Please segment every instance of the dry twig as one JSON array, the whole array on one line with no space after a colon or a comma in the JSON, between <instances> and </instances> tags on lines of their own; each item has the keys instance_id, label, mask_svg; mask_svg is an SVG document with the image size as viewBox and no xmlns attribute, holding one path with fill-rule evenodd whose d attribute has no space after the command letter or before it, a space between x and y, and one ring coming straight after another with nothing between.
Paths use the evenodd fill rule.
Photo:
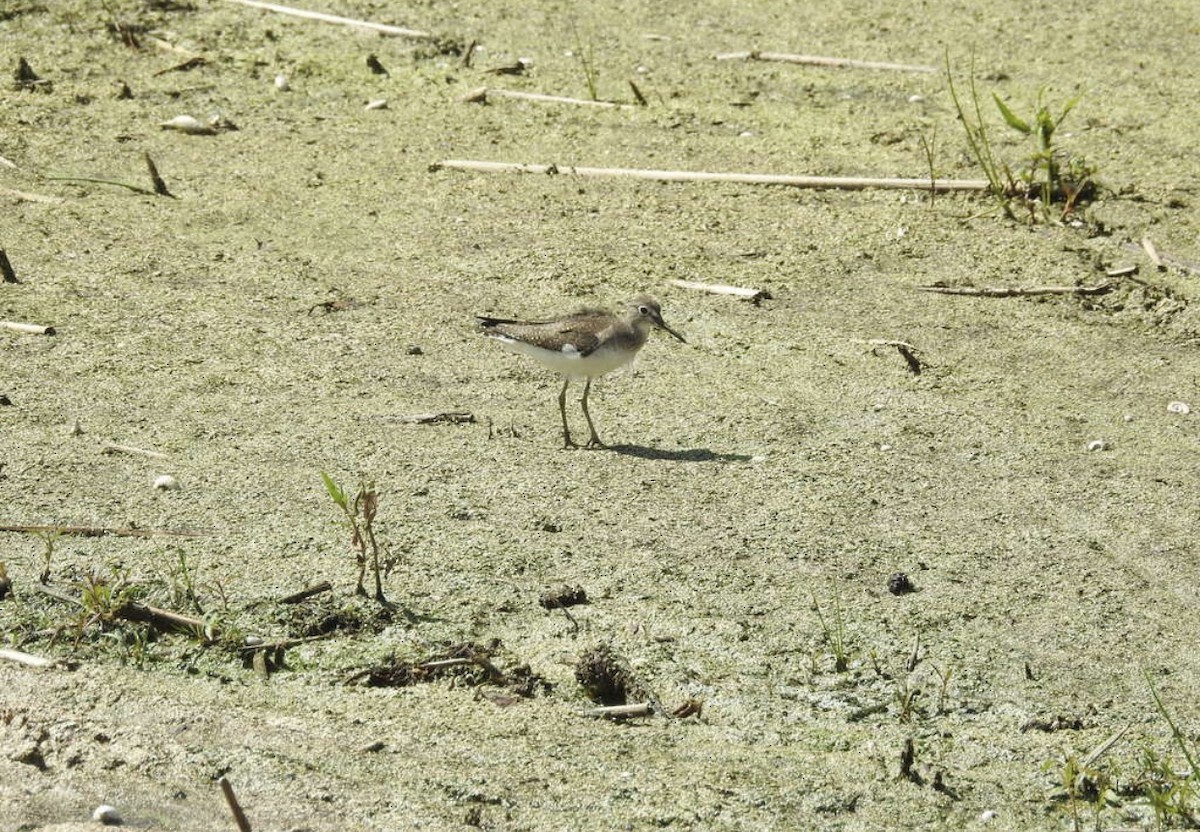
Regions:
<instances>
[{"instance_id":1,"label":"dry twig","mask_svg":"<svg viewBox=\"0 0 1200 832\"><path fill-rule=\"evenodd\" d=\"M101 451L106 454L121 453L144 456L155 459L169 459L166 453L113 443L105 443Z\"/></svg>"},{"instance_id":2,"label":"dry twig","mask_svg":"<svg viewBox=\"0 0 1200 832\"><path fill-rule=\"evenodd\" d=\"M873 347L895 347L907 363L909 371L915 375L919 375L923 369L923 363L917 355L919 351L916 347L906 342L882 339L870 339L864 342Z\"/></svg>"},{"instance_id":3,"label":"dry twig","mask_svg":"<svg viewBox=\"0 0 1200 832\"><path fill-rule=\"evenodd\" d=\"M117 609L115 613L116 617L131 621L136 621L149 624L160 630L174 630L202 637L207 641L216 634L214 629L204 621L172 611L136 603L128 603Z\"/></svg>"},{"instance_id":4,"label":"dry twig","mask_svg":"<svg viewBox=\"0 0 1200 832\"><path fill-rule=\"evenodd\" d=\"M28 334L49 335L51 336L56 334L56 330L53 326L32 324L19 322L5 321L0 321L0 328Z\"/></svg>"},{"instance_id":5,"label":"dry twig","mask_svg":"<svg viewBox=\"0 0 1200 832\"><path fill-rule=\"evenodd\" d=\"M369 29L390 35L421 39L433 39L434 35L429 32L333 15L254 0L226 0L234 3L292 16L329 23Z\"/></svg>"},{"instance_id":6,"label":"dry twig","mask_svg":"<svg viewBox=\"0 0 1200 832\"><path fill-rule=\"evenodd\" d=\"M235 794L232 786L227 777L222 775L218 781L224 796L234 818L236 824L240 832L251 832L251 826Z\"/></svg>"},{"instance_id":7,"label":"dry twig","mask_svg":"<svg viewBox=\"0 0 1200 832\"><path fill-rule=\"evenodd\" d=\"M1165 271L1167 267L1160 256L1154 243L1148 237L1141 239L1141 246L1150 260L1158 271Z\"/></svg>"},{"instance_id":8,"label":"dry twig","mask_svg":"<svg viewBox=\"0 0 1200 832\"><path fill-rule=\"evenodd\" d=\"M1026 297L1046 295L1062 295L1069 294L1085 296L1105 294L1113 290L1112 284L1101 284L1093 286L1046 286L1024 287L988 287L920 286L916 287L918 291L943 294L996 298L1013 297Z\"/></svg>"},{"instance_id":9,"label":"dry twig","mask_svg":"<svg viewBox=\"0 0 1200 832\"><path fill-rule=\"evenodd\" d=\"M15 662L27 666L41 668L54 666L57 662L55 660L15 650L7 649L0 649L0 659Z\"/></svg>"},{"instance_id":10,"label":"dry twig","mask_svg":"<svg viewBox=\"0 0 1200 832\"><path fill-rule=\"evenodd\" d=\"M118 180L96 177L54 176L46 176L45 179L49 181L54 181L95 184L110 185L124 188L134 192L149 195L155 195L154 191L140 186Z\"/></svg>"},{"instance_id":11,"label":"dry twig","mask_svg":"<svg viewBox=\"0 0 1200 832\"><path fill-rule=\"evenodd\" d=\"M172 72L185 72L207 64L207 60L201 56L192 56L180 63L152 73L153 76L160 76Z\"/></svg>"},{"instance_id":12,"label":"dry twig","mask_svg":"<svg viewBox=\"0 0 1200 832\"><path fill-rule=\"evenodd\" d=\"M471 412L455 411L448 411L384 417L386 421L398 422L410 424L437 424L441 423L458 424L476 423L476 417Z\"/></svg>"},{"instance_id":13,"label":"dry twig","mask_svg":"<svg viewBox=\"0 0 1200 832\"><path fill-rule=\"evenodd\" d=\"M547 103L554 103L596 107L614 109L632 109L634 106L616 102L585 99L484 87L480 87L465 94L460 100L465 103L486 103L489 97L494 97L524 100Z\"/></svg>"},{"instance_id":14,"label":"dry twig","mask_svg":"<svg viewBox=\"0 0 1200 832\"><path fill-rule=\"evenodd\" d=\"M885 189L932 190L938 192L963 191L985 191L990 187L987 180L934 180L915 178L884 178L838 177L680 171L529 164L472 160L444 160L431 164L430 171L448 169L490 173L566 174L587 177L622 177L667 182L728 182L744 184L778 185L802 188L856 190L875 188Z\"/></svg>"},{"instance_id":15,"label":"dry twig","mask_svg":"<svg viewBox=\"0 0 1200 832\"><path fill-rule=\"evenodd\" d=\"M740 287L722 284L712 284L683 280L671 280L669 284L685 289L720 295L729 295L748 300L756 304L763 300L772 299L772 295L767 290Z\"/></svg>"},{"instance_id":16,"label":"dry twig","mask_svg":"<svg viewBox=\"0 0 1200 832\"><path fill-rule=\"evenodd\" d=\"M915 72L924 73L935 73L937 69L931 66L881 62L829 57L813 56L755 50L719 54L714 57L718 60L753 60L833 67Z\"/></svg>"},{"instance_id":17,"label":"dry twig","mask_svg":"<svg viewBox=\"0 0 1200 832\"><path fill-rule=\"evenodd\" d=\"M63 198L6 188L0 188L0 196L5 196L14 198L19 200L49 204L60 204L65 201Z\"/></svg>"},{"instance_id":18,"label":"dry twig","mask_svg":"<svg viewBox=\"0 0 1200 832\"><path fill-rule=\"evenodd\" d=\"M36 533L89 537L113 536L118 537L140 537L169 536L195 538L205 536L206 532L190 531L178 531L158 529L114 528L87 526L6 524L0 526L0 532Z\"/></svg>"},{"instance_id":19,"label":"dry twig","mask_svg":"<svg viewBox=\"0 0 1200 832\"><path fill-rule=\"evenodd\" d=\"M318 583L278 599L280 604L295 604L305 600L315 595L332 590L332 585L327 579Z\"/></svg>"},{"instance_id":20,"label":"dry twig","mask_svg":"<svg viewBox=\"0 0 1200 832\"><path fill-rule=\"evenodd\" d=\"M637 717L653 716L656 712L650 703L637 703L633 704L597 707L583 712L587 716L614 719L623 719Z\"/></svg>"},{"instance_id":21,"label":"dry twig","mask_svg":"<svg viewBox=\"0 0 1200 832\"><path fill-rule=\"evenodd\" d=\"M216 630L202 620L171 611L134 602L128 602L111 611L112 616L125 620L146 623L162 631L178 631L204 638L206 642L216 636ZM44 583L37 583L33 586L40 592L63 602L83 606L81 598L74 596L55 587Z\"/></svg>"}]
</instances>

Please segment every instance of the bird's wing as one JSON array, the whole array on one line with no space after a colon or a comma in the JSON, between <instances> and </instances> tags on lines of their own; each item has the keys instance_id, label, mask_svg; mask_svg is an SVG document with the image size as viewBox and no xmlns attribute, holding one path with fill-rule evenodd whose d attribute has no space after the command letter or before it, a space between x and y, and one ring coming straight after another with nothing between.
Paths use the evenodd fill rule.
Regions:
<instances>
[{"instance_id":1,"label":"bird's wing","mask_svg":"<svg viewBox=\"0 0 1200 832\"><path fill-rule=\"evenodd\" d=\"M545 321L522 321L482 316L476 316L484 330L537 347L561 352L564 344L570 344L578 356L587 356L599 346L601 333L590 331L582 322L593 314L593 310L582 310L567 317Z\"/></svg>"}]
</instances>

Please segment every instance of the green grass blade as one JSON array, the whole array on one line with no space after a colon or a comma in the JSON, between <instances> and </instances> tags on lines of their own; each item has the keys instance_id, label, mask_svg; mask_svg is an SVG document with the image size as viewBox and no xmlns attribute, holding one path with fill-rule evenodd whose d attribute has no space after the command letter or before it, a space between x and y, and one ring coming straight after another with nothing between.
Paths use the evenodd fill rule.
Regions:
<instances>
[{"instance_id":1,"label":"green grass blade","mask_svg":"<svg viewBox=\"0 0 1200 832\"><path fill-rule=\"evenodd\" d=\"M326 472L322 471L321 476L327 491L334 502L344 510L348 511L348 503L346 495L343 489Z\"/></svg>"},{"instance_id":2,"label":"green grass blade","mask_svg":"<svg viewBox=\"0 0 1200 832\"><path fill-rule=\"evenodd\" d=\"M992 96L1005 122L1011 127L1028 136L1032 131L1032 127L1024 120L1014 113L998 95L993 91Z\"/></svg>"}]
</instances>

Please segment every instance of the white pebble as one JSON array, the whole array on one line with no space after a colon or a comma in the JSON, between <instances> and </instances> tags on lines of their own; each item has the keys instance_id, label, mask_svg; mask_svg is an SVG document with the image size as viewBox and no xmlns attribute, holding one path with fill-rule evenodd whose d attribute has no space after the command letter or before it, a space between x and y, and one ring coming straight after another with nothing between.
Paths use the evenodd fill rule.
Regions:
<instances>
[{"instance_id":1,"label":"white pebble","mask_svg":"<svg viewBox=\"0 0 1200 832\"><path fill-rule=\"evenodd\" d=\"M880 452L890 452L892 449L892 445L885 443L878 445Z\"/></svg>"},{"instance_id":2,"label":"white pebble","mask_svg":"<svg viewBox=\"0 0 1200 832\"><path fill-rule=\"evenodd\" d=\"M275 85L278 90L285 92L290 89L290 85L287 76L283 74L280 74L275 77L274 82Z\"/></svg>"},{"instance_id":3,"label":"white pebble","mask_svg":"<svg viewBox=\"0 0 1200 832\"><path fill-rule=\"evenodd\" d=\"M161 475L154 480L153 487L157 490L179 490L181 486L175 477L168 475Z\"/></svg>"},{"instance_id":4,"label":"white pebble","mask_svg":"<svg viewBox=\"0 0 1200 832\"><path fill-rule=\"evenodd\" d=\"M116 808L110 805L105 804L97 807L92 814L92 820L105 825L119 825L123 822Z\"/></svg>"},{"instance_id":5,"label":"white pebble","mask_svg":"<svg viewBox=\"0 0 1200 832\"><path fill-rule=\"evenodd\" d=\"M990 810L990 809L982 812L979 816L979 821L986 823L991 821L997 818L999 813L995 810Z\"/></svg>"},{"instance_id":6,"label":"white pebble","mask_svg":"<svg viewBox=\"0 0 1200 832\"><path fill-rule=\"evenodd\" d=\"M1167 406L1168 412L1184 415L1190 413L1190 409L1189 405L1181 401L1172 401Z\"/></svg>"},{"instance_id":7,"label":"white pebble","mask_svg":"<svg viewBox=\"0 0 1200 832\"><path fill-rule=\"evenodd\" d=\"M1087 443L1087 450L1092 452L1103 451L1109 447L1104 440L1096 439Z\"/></svg>"},{"instance_id":8,"label":"white pebble","mask_svg":"<svg viewBox=\"0 0 1200 832\"><path fill-rule=\"evenodd\" d=\"M380 110L388 108L388 103L386 99L376 99L368 102L365 107L366 110Z\"/></svg>"},{"instance_id":9,"label":"white pebble","mask_svg":"<svg viewBox=\"0 0 1200 832\"><path fill-rule=\"evenodd\" d=\"M193 117L189 115L179 115L165 122L160 122L160 127L164 129L174 130L193 135L213 135L216 131L213 126L204 124Z\"/></svg>"},{"instance_id":10,"label":"white pebble","mask_svg":"<svg viewBox=\"0 0 1200 832\"><path fill-rule=\"evenodd\" d=\"M917 94L913 94L908 97L908 102L913 104L922 102L926 99L923 95Z\"/></svg>"}]
</instances>

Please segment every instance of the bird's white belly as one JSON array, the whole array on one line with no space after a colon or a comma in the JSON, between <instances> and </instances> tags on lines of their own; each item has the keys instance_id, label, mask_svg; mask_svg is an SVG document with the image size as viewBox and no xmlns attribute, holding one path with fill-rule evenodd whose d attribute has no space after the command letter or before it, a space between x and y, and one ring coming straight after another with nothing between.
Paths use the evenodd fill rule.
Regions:
<instances>
[{"instance_id":1,"label":"bird's white belly","mask_svg":"<svg viewBox=\"0 0 1200 832\"><path fill-rule=\"evenodd\" d=\"M509 351L530 356L560 375L579 378L586 377L596 377L612 371L630 362L636 356L636 351L599 348L587 356L581 356L578 352L550 350L500 335L492 335L493 338Z\"/></svg>"}]
</instances>

